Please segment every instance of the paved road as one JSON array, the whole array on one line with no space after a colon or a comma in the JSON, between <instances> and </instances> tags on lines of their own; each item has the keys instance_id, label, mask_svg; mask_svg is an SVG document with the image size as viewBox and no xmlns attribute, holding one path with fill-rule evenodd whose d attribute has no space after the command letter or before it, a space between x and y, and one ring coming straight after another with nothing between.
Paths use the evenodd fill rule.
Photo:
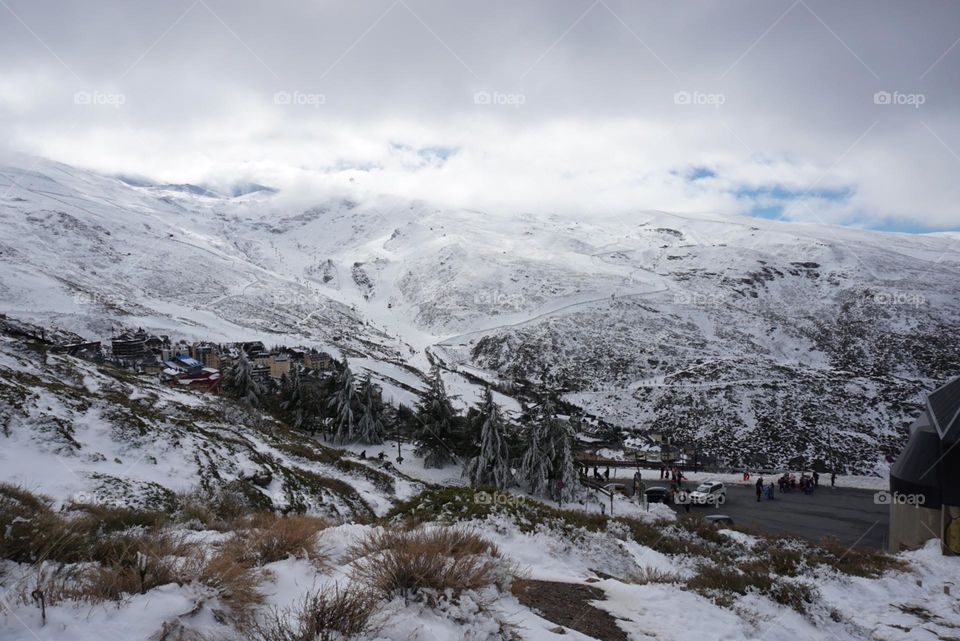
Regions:
<instances>
[{"instance_id":1,"label":"paved road","mask_svg":"<svg viewBox=\"0 0 960 641\"><path fill-rule=\"evenodd\" d=\"M731 516L736 524L746 526L770 534L787 534L817 542L824 536L834 536L844 545L867 548L884 548L887 542L889 521L889 506L874 503L874 491L857 489L822 486L809 497L797 491L784 494L777 492L773 501L765 500L757 503L753 486L727 485L727 502L719 507L692 506L690 510L708 514L725 514Z\"/></svg>"}]
</instances>

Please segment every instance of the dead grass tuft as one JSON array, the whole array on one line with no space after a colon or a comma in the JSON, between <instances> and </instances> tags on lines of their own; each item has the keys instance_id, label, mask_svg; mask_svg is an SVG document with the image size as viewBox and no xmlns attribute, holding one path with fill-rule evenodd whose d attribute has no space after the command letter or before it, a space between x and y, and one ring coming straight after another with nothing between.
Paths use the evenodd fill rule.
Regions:
<instances>
[{"instance_id":1,"label":"dead grass tuft","mask_svg":"<svg viewBox=\"0 0 960 641\"><path fill-rule=\"evenodd\" d=\"M258 566L286 559L291 556L309 560L319 568L325 568L330 558L317 542L317 534L329 525L322 519L301 515L278 516L272 513L260 513L252 516L241 523L236 534L224 544L224 549L229 549L233 556L242 560L248 566Z\"/></svg>"},{"instance_id":2,"label":"dead grass tuft","mask_svg":"<svg viewBox=\"0 0 960 641\"><path fill-rule=\"evenodd\" d=\"M624 578L624 582L640 585L655 584L681 584L684 580L676 573L648 566L643 566L637 571L630 574Z\"/></svg>"},{"instance_id":3,"label":"dead grass tuft","mask_svg":"<svg viewBox=\"0 0 960 641\"><path fill-rule=\"evenodd\" d=\"M264 622L254 625L254 635L260 641L345 641L374 632L371 620L378 599L372 591L352 586L344 589L334 586L306 596L297 608L274 609Z\"/></svg>"},{"instance_id":4,"label":"dead grass tuft","mask_svg":"<svg viewBox=\"0 0 960 641\"><path fill-rule=\"evenodd\" d=\"M353 563L354 578L368 586L377 594L385 598L398 595L408 598L413 596L447 594L455 598L465 590L476 590L491 585L505 588L509 582L509 572L496 546L470 530L460 527L427 528L407 530L385 529L374 531L348 550L348 561Z\"/></svg>"}]
</instances>

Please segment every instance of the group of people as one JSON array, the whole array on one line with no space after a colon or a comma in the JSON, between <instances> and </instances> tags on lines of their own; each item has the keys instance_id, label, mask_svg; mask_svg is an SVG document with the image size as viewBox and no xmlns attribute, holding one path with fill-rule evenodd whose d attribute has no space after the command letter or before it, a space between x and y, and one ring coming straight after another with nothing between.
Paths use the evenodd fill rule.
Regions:
<instances>
[{"instance_id":1,"label":"group of people","mask_svg":"<svg viewBox=\"0 0 960 641\"><path fill-rule=\"evenodd\" d=\"M686 479L680 467L675 466L670 468L661 465L660 472L660 479L664 479L669 480L678 485L682 485L682 481Z\"/></svg>"},{"instance_id":2,"label":"group of people","mask_svg":"<svg viewBox=\"0 0 960 641\"><path fill-rule=\"evenodd\" d=\"M798 489L808 495L813 493L819 486L820 474L814 470L810 476L804 471L798 480L793 473L786 472L778 478L776 483L781 493L789 492ZM768 485L764 484L762 475L755 483L756 499L759 503L764 498L773 501L775 493L775 487L772 481ZM831 487L835 487L836 481L836 473L832 472L830 476ZM746 470L743 474L744 481L751 477Z\"/></svg>"},{"instance_id":3,"label":"group of people","mask_svg":"<svg viewBox=\"0 0 960 641\"><path fill-rule=\"evenodd\" d=\"M606 472L601 473L598 467L594 465L593 472L593 476L594 480L601 482L609 481L610 475L610 469L608 466L605 471Z\"/></svg>"},{"instance_id":4,"label":"group of people","mask_svg":"<svg viewBox=\"0 0 960 641\"><path fill-rule=\"evenodd\" d=\"M781 493L788 492L799 488L804 494L811 494L819 485L819 473L815 471L809 477L806 473L802 473L799 480L791 473L785 473L778 479L777 483ZM831 475L832 484L835 484L835 475Z\"/></svg>"}]
</instances>

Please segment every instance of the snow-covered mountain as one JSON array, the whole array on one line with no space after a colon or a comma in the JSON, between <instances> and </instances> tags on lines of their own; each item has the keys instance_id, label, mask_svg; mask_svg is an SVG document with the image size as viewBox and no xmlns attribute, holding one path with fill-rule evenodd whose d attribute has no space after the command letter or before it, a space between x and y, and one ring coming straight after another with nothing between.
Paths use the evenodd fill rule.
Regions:
<instances>
[{"instance_id":1,"label":"snow-covered mountain","mask_svg":"<svg viewBox=\"0 0 960 641\"><path fill-rule=\"evenodd\" d=\"M624 426L672 432L675 442L732 465L834 460L856 471L868 471L901 439L925 392L960 370L960 302L960 236L953 234L897 234L754 219L641 211L625 215L588 211L577 217L453 209L360 194L318 197L306 207L268 189L233 191L237 196L111 178L48 161L23 158L0 168L0 308L9 315L103 338L122 325L205 339L252 339L338 348L372 363L408 364L424 369L431 359L467 376L500 382L526 380L558 386L585 411Z\"/></svg>"}]
</instances>

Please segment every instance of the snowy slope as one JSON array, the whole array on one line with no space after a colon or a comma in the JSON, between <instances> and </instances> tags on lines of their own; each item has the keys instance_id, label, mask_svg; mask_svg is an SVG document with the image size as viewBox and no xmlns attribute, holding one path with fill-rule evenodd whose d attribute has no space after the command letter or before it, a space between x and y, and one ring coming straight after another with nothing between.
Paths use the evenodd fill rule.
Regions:
<instances>
[{"instance_id":1,"label":"snowy slope","mask_svg":"<svg viewBox=\"0 0 960 641\"><path fill-rule=\"evenodd\" d=\"M279 427L269 419L213 397L176 390L124 372L48 351L6 335L0 335L0 424L3 445L0 449L0 480L53 498L57 503L78 502L108 503L145 509L169 509L178 496L196 491L241 493L257 505L281 509L296 505L314 513L342 519L385 513L397 499L412 495L421 487L374 464L367 464Z\"/></svg>"},{"instance_id":2,"label":"snowy slope","mask_svg":"<svg viewBox=\"0 0 960 641\"><path fill-rule=\"evenodd\" d=\"M952 338L960 327L960 245L956 234L896 234L753 219L640 211L625 216L589 211L578 217L449 209L362 193L317 198L306 205L264 190L237 198L148 185L137 186L55 163L28 159L0 169L0 306L12 316L56 323L81 334L105 337L119 324L203 338L240 338L341 348L372 363L394 401L412 403L417 383L390 376L389 368L406 364L425 370L430 359L470 377L472 389L457 393L476 398L476 381L526 380L564 388L568 398L589 412L626 427L665 429L726 465L784 464L792 459L835 461L853 471L869 472L888 449L896 449L925 392L960 370L960 349Z\"/></svg>"}]
</instances>

